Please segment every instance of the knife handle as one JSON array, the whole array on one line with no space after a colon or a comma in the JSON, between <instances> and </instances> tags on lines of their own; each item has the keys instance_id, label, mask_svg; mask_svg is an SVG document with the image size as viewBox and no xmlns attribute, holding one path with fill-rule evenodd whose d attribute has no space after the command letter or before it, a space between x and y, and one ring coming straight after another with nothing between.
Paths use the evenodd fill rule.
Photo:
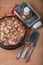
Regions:
<instances>
[{"instance_id":1,"label":"knife handle","mask_svg":"<svg viewBox=\"0 0 43 65\"><path fill-rule=\"evenodd\" d=\"M27 46L23 53L21 57L24 58L25 58L26 55L28 51L29 46L28 48Z\"/></svg>"},{"instance_id":2,"label":"knife handle","mask_svg":"<svg viewBox=\"0 0 43 65\"><path fill-rule=\"evenodd\" d=\"M26 63L29 61L31 56L34 49L34 48L33 46L29 53L25 59Z\"/></svg>"},{"instance_id":3,"label":"knife handle","mask_svg":"<svg viewBox=\"0 0 43 65\"><path fill-rule=\"evenodd\" d=\"M20 49L16 57L17 60L20 58L22 53L25 46L25 43Z\"/></svg>"}]
</instances>

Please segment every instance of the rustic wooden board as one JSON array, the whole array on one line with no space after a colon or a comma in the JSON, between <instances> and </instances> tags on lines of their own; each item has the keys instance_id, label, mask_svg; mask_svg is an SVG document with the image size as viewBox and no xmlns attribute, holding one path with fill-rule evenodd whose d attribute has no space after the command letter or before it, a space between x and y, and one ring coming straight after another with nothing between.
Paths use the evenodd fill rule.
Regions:
<instances>
[{"instance_id":1,"label":"rustic wooden board","mask_svg":"<svg viewBox=\"0 0 43 65\"><path fill-rule=\"evenodd\" d=\"M42 44L43 40L43 37L42 39L43 36L42 37L43 34L43 28L40 28L39 30L40 36L39 40L35 49L31 57L31 61L30 59L29 63L26 64L24 60L25 59L21 59L17 61L16 59L16 55L18 52L19 48L15 50L7 50L0 48L0 65L18 65L16 64L20 65L24 64L22 65L43 65L43 42ZM0 18L3 16L8 15L13 8L15 4L19 4L23 2L24 1L26 0L0 0ZM43 13L42 15L43 11L43 0L27 0L34 8L41 16L43 19ZM43 23L43 20L42 21Z\"/></svg>"}]
</instances>

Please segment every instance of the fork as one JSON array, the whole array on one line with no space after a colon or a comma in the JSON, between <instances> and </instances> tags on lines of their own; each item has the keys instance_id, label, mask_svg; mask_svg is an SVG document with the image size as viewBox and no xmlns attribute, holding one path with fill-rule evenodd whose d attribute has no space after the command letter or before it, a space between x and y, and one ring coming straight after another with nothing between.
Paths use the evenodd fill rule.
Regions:
<instances>
[{"instance_id":1,"label":"fork","mask_svg":"<svg viewBox=\"0 0 43 65\"><path fill-rule=\"evenodd\" d=\"M39 38L39 32L37 31L35 31L33 36L33 40L31 44L32 44L32 47L30 51L26 57L25 59L26 63L29 61L33 51Z\"/></svg>"},{"instance_id":2,"label":"fork","mask_svg":"<svg viewBox=\"0 0 43 65\"><path fill-rule=\"evenodd\" d=\"M33 45L34 46L37 41L39 36L39 32L37 31L33 31L30 37L30 42L29 40L30 45ZM24 51L25 52L23 52L21 57L24 58L26 57L29 47L29 45L28 43Z\"/></svg>"}]
</instances>

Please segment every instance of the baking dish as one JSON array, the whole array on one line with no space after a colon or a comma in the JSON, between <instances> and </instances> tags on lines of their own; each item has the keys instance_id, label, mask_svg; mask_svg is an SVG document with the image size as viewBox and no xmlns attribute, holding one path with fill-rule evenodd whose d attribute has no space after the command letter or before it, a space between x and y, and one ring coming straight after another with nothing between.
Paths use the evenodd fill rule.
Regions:
<instances>
[{"instance_id":1,"label":"baking dish","mask_svg":"<svg viewBox=\"0 0 43 65\"><path fill-rule=\"evenodd\" d=\"M23 39L24 41L25 33L24 36L20 42L21 43L19 43L15 45L9 45L7 46L1 43L0 42L0 47L2 47L2 48L10 50L15 49L19 47L23 44L24 44ZM0 21L1 23L3 19L6 18L14 18L14 17L19 20L22 21L14 16L6 16L0 19ZM25 28L27 27L23 24Z\"/></svg>"}]
</instances>

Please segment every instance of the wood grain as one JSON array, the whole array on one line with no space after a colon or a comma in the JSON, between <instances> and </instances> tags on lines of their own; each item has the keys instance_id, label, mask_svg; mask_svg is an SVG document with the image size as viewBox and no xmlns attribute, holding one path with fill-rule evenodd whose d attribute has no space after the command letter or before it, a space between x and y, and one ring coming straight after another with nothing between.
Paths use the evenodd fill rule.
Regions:
<instances>
[{"instance_id":1,"label":"wood grain","mask_svg":"<svg viewBox=\"0 0 43 65\"><path fill-rule=\"evenodd\" d=\"M16 64L20 65L24 64L22 65L43 65L43 27L39 29L38 30L40 34L39 40L35 49L33 53L29 62L29 63L26 64L24 60L25 59L21 59L17 61L16 58L16 54L19 52L17 51L21 48L19 48L15 50L7 50L0 48L0 65L18 65ZM26 1L24 0L0 0L0 18L4 16L9 14L13 8L15 4L20 4L24 1ZM40 14L42 22L43 22L43 0L26 0L27 1L31 4L34 9Z\"/></svg>"}]
</instances>

